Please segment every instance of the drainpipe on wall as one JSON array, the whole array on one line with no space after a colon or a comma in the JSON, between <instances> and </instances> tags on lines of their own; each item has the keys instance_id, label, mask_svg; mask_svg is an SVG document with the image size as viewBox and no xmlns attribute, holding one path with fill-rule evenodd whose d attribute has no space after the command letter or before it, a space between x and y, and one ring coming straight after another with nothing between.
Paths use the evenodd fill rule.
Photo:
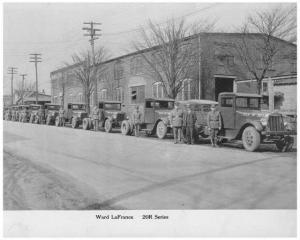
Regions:
<instances>
[{"instance_id":1,"label":"drainpipe on wall","mask_svg":"<svg viewBox=\"0 0 300 240\"><path fill-rule=\"evenodd\" d=\"M201 95L201 49L200 34L198 34L198 69L199 81L198 79L199 83L198 81L199 88L198 90L199 92L199 98L200 100L202 96Z\"/></svg>"},{"instance_id":2,"label":"drainpipe on wall","mask_svg":"<svg viewBox=\"0 0 300 240\"><path fill-rule=\"evenodd\" d=\"M270 76L268 79L268 85L269 101L269 111L272 112L274 111L274 86L273 81Z\"/></svg>"}]
</instances>

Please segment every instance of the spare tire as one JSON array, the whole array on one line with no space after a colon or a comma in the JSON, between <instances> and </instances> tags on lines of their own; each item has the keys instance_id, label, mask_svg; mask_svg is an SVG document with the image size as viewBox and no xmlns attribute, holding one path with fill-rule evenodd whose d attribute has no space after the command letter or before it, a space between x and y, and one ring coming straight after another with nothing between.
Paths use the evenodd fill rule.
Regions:
<instances>
[{"instance_id":1,"label":"spare tire","mask_svg":"<svg viewBox=\"0 0 300 240\"><path fill-rule=\"evenodd\" d=\"M167 128L166 124L162 121L159 121L156 127L156 133L157 137L161 139L165 138L167 132Z\"/></svg>"}]
</instances>

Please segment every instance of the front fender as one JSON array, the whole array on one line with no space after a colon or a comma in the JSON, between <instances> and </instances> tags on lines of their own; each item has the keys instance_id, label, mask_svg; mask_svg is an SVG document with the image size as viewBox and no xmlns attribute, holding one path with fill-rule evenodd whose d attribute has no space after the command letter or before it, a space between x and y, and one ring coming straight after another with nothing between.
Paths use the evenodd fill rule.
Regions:
<instances>
[{"instance_id":1,"label":"front fender","mask_svg":"<svg viewBox=\"0 0 300 240\"><path fill-rule=\"evenodd\" d=\"M260 122L256 121L250 121L245 125L253 125L258 132L259 132L263 131L264 127L263 126Z\"/></svg>"}]
</instances>

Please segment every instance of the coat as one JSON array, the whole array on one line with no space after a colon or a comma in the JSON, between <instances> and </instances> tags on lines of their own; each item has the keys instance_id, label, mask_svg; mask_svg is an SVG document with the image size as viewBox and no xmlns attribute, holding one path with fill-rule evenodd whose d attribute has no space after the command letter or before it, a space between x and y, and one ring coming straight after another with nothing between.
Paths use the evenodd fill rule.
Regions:
<instances>
[{"instance_id":1,"label":"coat","mask_svg":"<svg viewBox=\"0 0 300 240\"><path fill-rule=\"evenodd\" d=\"M183 111L181 109L177 108L178 109L173 109L170 113L169 117L170 123L173 127L182 127L183 123Z\"/></svg>"},{"instance_id":2,"label":"coat","mask_svg":"<svg viewBox=\"0 0 300 240\"><path fill-rule=\"evenodd\" d=\"M59 112L59 117L63 118L64 116L65 110L64 109L60 109Z\"/></svg>"},{"instance_id":3,"label":"coat","mask_svg":"<svg viewBox=\"0 0 300 240\"><path fill-rule=\"evenodd\" d=\"M183 119L183 126L186 127L191 127L195 126L196 120L197 122L197 117L194 111L188 112L187 110L184 114Z\"/></svg>"},{"instance_id":4,"label":"coat","mask_svg":"<svg viewBox=\"0 0 300 240\"><path fill-rule=\"evenodd\" d=\"M95 120L99 120L99 119L100 115L99 117L100 113L99 108L94 108L92 112L92 119Z\"/></svg>"},{"instance_id":5,"label":"coat","mask_svg":"<svg viewBox=\"0 0 300 240\"><path fill-rule=\"evenodd\" d=\"M135 112L134 110L133 117L133 123L136 124L141 124L142 122L142 113L141 112L136 110Z\"/></svg>"},{"instance_id":6,"label":"coat","mask_svg":"<svg viewBox=\"0 0 300 240\"><path fill-rule=\"evenodd\" d=\"M207 116L207 124L209 128L213 129L217 129L221 128L222 124L221 117L221 115L219 111L215 111L215 112L210 111Z\"/></svg>"}]
</instances>

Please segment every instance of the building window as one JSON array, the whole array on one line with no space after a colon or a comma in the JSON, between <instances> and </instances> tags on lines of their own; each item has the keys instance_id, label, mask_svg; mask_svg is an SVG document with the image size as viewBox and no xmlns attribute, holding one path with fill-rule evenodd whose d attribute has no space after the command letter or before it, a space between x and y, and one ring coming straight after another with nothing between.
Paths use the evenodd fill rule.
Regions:
<instances>
[{"instance_id":1,"label":"building window","mask_svg":"<svg viewBox=\"0 0 300 240\"><path fill-rule=\"evenodd\" d=\"M192 79L187 79L183 81L181 91L178 92L177 97L178 100L187 100L191 99L191 85Z\"/></svg>"},{"instance_id":2,"label":"building window","mask_svg":"<svg viewBox=\"0 0 300 240\"><path fill-rule=\"evenodd\" d=\"M69 102L72 103L73 101L73 95L71 94L69 94Z\"/></svg>"},{"instance_id":3,"label":"building window","mask_svg":"<svg viewBox=\"0 0 300 240\"><path fill-rule=\"evenodd\" d=\"M234 65L234 56L227 55L226 57L227 65L232 66Z\"/></svg>"},{"instance_id":4,"label":"building window","mask_svg":"<svg viewBox=\"0 0 300 240\"><path fill-rule=\"evenodd\" d=\"M164 88L162 82L157 82L153 84L152 87L152 93L154 98L163 98L165 97L165 93Z\"/></svg>"},{"instance_id":5,"label":"building window","mask_svg":"<svg viewBox=\"0 0 300 240\"><path fill-rule=\"evenodd\" d=\"M268 82L263 82L262 85L262 91L263 93L267 93L268 91Z\"/></svg>"},{"instance_id":6,"label":"building window","mask_svg":"<svg viewBox=\"0 0 300 240\"><path fill-rule=\"evenodd\" d=\"M58 104L57 96L54 96L53 99L54 104Z\"/></svg>"},{"instance_id":7,"label":"building window","mask_svg":"<svg viewBox=\"0 0 300 240\"><path fill-rule=\"evenodd\" d=\"M135 56L137 57L133 57L130 62L130 73L133 75L137 75L142 73L143 69L143 60L141 56Z\"/></svg>"},{"instance_id":8,"label":"building window","mask_svg":"<svg viewBox=\"0 0 300 240\"><path fill-rule=\"evenodd\" d=\"M124 70L122 64L122 62L121 61L117 61L114 66L114 78L115 80L119 80L119 79L123 78Z\"/></svg>"},{"instance_id":9,"label":"building window","mask_svg":"<svg viewBox=\"0 0 300 240\"><path fill-rule=\"evenodd\" d=\"M131 103L133 104L137 103L141 103L144 102L145 96L145 86L144 85L142 86L131 87L130 89L131 97Z\"/></svg>"},{"instance_id":10,"label":"building window","mask_svg":"<svg viewBox=\"0 0 300 240\"><path fill-rule=\"evenodd\" d=\"M100 99L103 100L107 100L107 89L102 89L100 92Z\"/></svg>"},{"instance_id":11,"label":"building window","mask_svg":"<svg viewBox=\"0 0 300 240\"><path fill-rule=\"evenodd\" d=\"M116 100L119 101L123 102L124 100L123 88L122 87L118 87L117 89L116 87Z\"/></svg>"},{"instance_id":12,"label":"building window","mask_svg":"<svg viewBox=\"0 0 300 240\"><path fill-rule=\"evenodd\" d=\"M78 98L80 103L84 102L83 101L83 97L82 93L79 93Z\"/></svg>"}]
</instances>

